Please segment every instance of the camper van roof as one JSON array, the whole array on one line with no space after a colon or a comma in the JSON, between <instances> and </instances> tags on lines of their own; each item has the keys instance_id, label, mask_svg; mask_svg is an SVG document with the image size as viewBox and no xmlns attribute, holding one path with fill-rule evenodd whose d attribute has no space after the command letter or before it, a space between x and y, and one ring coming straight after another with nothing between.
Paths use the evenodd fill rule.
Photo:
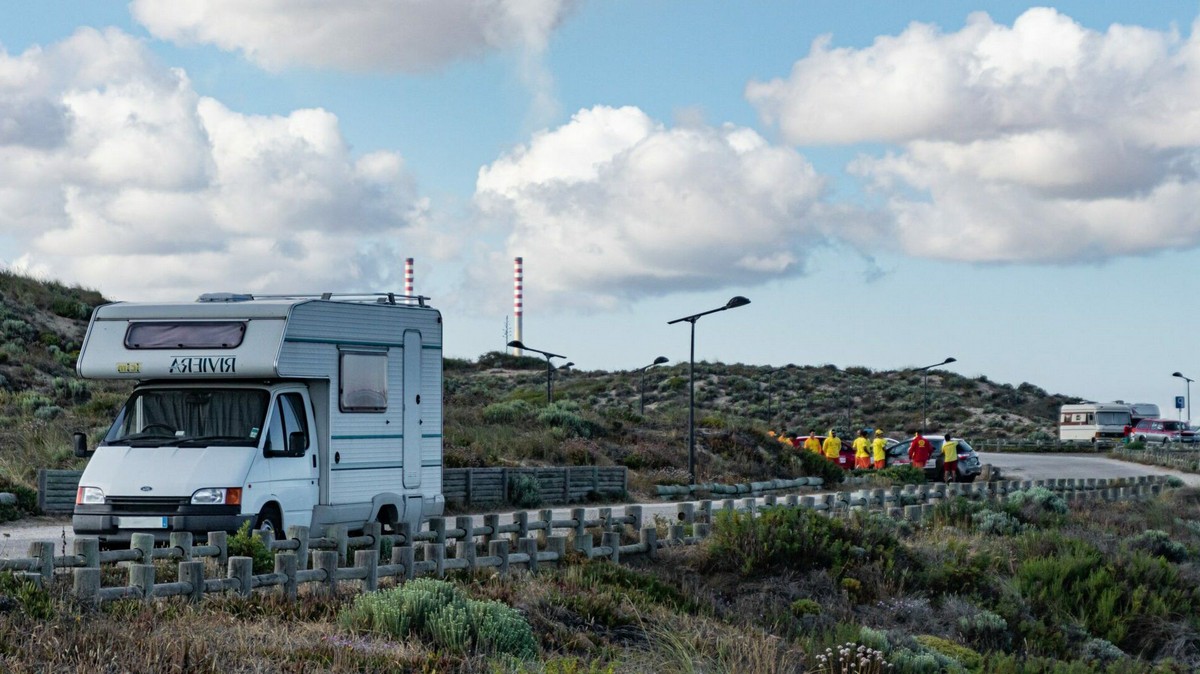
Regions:
<instances>
[{"instance_id":1,"label":"camper van roof","mask_svg":"<svg viewBox=\"0 0 1200 674\"><path fill-rule=\"evenodd\" d=\"M186 302L164 303L116 303L100 306L96 312L96 318L100 320L145 319L168 318L179 319L245 318L286 318L292 307L301 301L295 300L258 300L238 302Z\"/></svg>"}]
</instances>

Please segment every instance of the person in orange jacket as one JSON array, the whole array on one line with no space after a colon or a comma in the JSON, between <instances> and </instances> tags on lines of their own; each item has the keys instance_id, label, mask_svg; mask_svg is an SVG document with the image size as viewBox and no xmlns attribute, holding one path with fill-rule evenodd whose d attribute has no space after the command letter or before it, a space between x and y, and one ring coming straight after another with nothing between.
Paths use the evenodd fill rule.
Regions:
<instances>
[{"instance_id":1,"label":"person in orange jacket","mask_svg":"<svg viewBox=\"0 0 1200 674\"><path fill-rule=\"evenodd\" d=\"M881 429L874 430L874 439L872 443L872 448L874 467L877 470L883 469L886 465L886 451L885 453L886 442Z\"/></svg>"},{"instance_id":2,"label":"person in orange jacket","mask_svg":"<svg viewBox=\"0 0 1200 674\"><path fill-rule=\"evenodd\" d=\"M909 448L909 455L912 466L923 471L932 451L932 447L928 440L924 438L918 429L915 433Z\"/></svg>"},{"instance_id":3,"label":"person in orange jacket","mask_svg":"<svg viewBox=\"0 0 1200 674\"><path fill-rule=\"evenodd\" d=\"M855 468L862 469L866 469L870 468L870 456L869 443L866 437L865 431L859 430L857 436L851 445L855 451Z\"/></svg>"}]
</instances>

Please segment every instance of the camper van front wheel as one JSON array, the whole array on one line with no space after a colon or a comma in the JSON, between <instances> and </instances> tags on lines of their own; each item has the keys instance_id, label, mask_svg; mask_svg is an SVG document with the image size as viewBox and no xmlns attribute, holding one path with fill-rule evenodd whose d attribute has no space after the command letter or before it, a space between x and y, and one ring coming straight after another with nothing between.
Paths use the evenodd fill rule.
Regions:
<instances>
[{"instance_id":1,"label":"camper van front wheel","mask_svg":"<svg viewBox=\"0 0 1200 674\"><path fill-rule=\"evenodd\" d=\"M264 507L257 516L256 525L256 529L263 530L269 530L274 532L278 532L282 530L281 516L277 508L269 505Z\"/></svg>"}]
</instances>

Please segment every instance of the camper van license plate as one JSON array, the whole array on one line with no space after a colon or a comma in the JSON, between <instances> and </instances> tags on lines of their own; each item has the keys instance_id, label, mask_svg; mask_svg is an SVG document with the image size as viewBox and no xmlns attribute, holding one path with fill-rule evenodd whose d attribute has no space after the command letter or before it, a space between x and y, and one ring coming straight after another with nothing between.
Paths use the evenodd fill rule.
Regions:
<instances>
[{"instance_id":1,"label":"camper van license plate","mask_svg":"<svg viewBox=\"0 0 1200 674\"><path fill-rule=\"evenodd\" d=\"M117 527L122 528L149 529L163 529L168 528L168 517L162 516L154 516L152 517L117 517Z\"/></svg>"}]
</instances>

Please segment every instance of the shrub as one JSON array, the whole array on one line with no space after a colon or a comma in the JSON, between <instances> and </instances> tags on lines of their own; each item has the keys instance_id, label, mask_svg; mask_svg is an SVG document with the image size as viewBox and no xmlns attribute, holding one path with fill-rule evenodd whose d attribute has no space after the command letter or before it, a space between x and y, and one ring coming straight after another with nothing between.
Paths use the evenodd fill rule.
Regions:
<instances>
[{"instance_id":1,"label":"shrub","mask_svg":"<svg viewBox=\"0 0 1200 674\"><path fill-rule=\"evenodd\" d=\"M1007 621L1001 615L985 610L973 615L960 617L958 623L959 630L965 640L974 645L983 651L1006 650L1011 642Z\"/></svg>"},{"instance_id":2,"label":"shrub","mask_svg":"<svg viewBox=\"0 0 1200 674\"><path fill-rule=\"evenodd\" d=\"M530 403L520 399L516 400L494 403L487 406L483 409L482 416L484 422L491 424L514 424L531 416L534 408Z\"/></svg>"},{"instance_id":3,"label":"shrub","mask_svg":"<svg viewBox=\"0 0 1200 674\"><path fill-rule=\"evenodd\" d=\"M227 539L228 556L243 556L252 558L254 573L259 574L272 572L274 568L274 555L266 546L262 539L253 535L251 521L247 520L234 534Z\"/></svg>"},{"instance_id":4,"label":"shrub","mask_svg":"<svg viewBox=\"0 0 1200 674\"><path fill-rule=\"evenodd\" d=\"M982 533L1001 536L1009 536L1021 533L1025 527L1018 519L1007 513L988 510L983 510L971 516L971 520L976 529Z\"/></svg>"},{"instance_id":5,"label":"shrub","mask_svg":"<svg viewBox=\"0 0 1200 674\"><path fill-rule=\"evenodd\" d=\"M55 612L54 603L48 592L29 580L15 575L12 571L0 571L0 613L19 609L29 617L37 619L48 619L54 616Z\"/></svg>"},{"instance_id":6,"label":"shrub","mask_svg":"<svg viewBox=\"0 0 1200 674\"><path fill-rule=\"evenodd\" d=\"M351 606L339 613L338 623L342 628L355 632L375 632L398 638L412 636L430 640L440 647L458 654L475 652L491 655L507 655L526 660L534 658L537 653L537 643L530 625L515 609L496 601L478 601L469 598L455 586L444 581L420 578L409 581L398 587L357 596Z\"/></svg>"},{"instance_id":7,"label":"shrub","mask_svg":"<svg viewBox=\"0 0 1200 674\"><path fill-rule=\"evenodd\" d=\"M597 424L587 420L577 413L578 405L570 402L555 402L542 409L537 418L540 423L563 430L569 436L589 438L598 436L602 434L602 428Z\"/></svg>"},{"instance_id":8,"label":"shrub","mask_svg":"<svg viewBox=\"0 0 1200 674\"><path fill-rule=\"evenodd\" d=\"M790 607L792 614L798 618L810 615L820 615L822 611L819 603L811 599L805 598L795 600L791 603Z\"/></svg>"},{"instance_id":9,"label":"shrub","mask_svg":"<svg viewBox=\"0 0 1200 674\"><path fill-rule=\"evenodd\" d=\"M868 475L888 480L894 484L900 485L907 484L923 484L927 481L923 470L907 465L902 466L893 466L878 470L874 470L866 472Z\"/></svg>"},{"instance_id":10,"label":"shrub","mask_svg":"<svg viewBox=\"0 0 1200 674\"><path fill-rule=\"evenodd\" d=\"M975 671L982 663L982 659L979 653L967 647L933 635L921 635L916 637L917 642L932 652L944 657L951 662L947 663L939 663L944 667L943 671L954 671L954 664L960 665L959 670L963 667Z\"/></svg>"},{"instance_id":11,"label":"shrub","mask_svg":"<svg viewBox=\"0 0 1200 674\"><path fill-rule=\"evenodd\" d=\"M1082 657L1086 660L1093 661L1097 661L1103 664L1111 663L1126 657L1126 654L1119 648L1107 640L1096 638L1092 638L1085 643L1082 650Z\"/></svg>"},{"instance_id":12,"label":"shrub","mask_svg":"<svg viewBox=\"0 0 1200 674\"><path fill-rule=\"evenodd\" d=\"M1173 541L1167 532L1160 530L1147 530L1129 541L1130 548L1136 550L1142 550L1154 556L1162 557L1168 561L1178 563L1186 561L1189 555L1186 546L1177 541Z\"/></svg>"},{"instance_id":13,"label":"shrub","mask_svg":"<svg viewBox=\"0 0 1200 674\"><path fill-rule=\"evenodd\" d=\"M540 492L540 483L536 476L526 473L520 473L510 477L508 481L508 502L520 508L531 509L540 506L542 502L542 496Z\"/></svg>"}]
</instances>

